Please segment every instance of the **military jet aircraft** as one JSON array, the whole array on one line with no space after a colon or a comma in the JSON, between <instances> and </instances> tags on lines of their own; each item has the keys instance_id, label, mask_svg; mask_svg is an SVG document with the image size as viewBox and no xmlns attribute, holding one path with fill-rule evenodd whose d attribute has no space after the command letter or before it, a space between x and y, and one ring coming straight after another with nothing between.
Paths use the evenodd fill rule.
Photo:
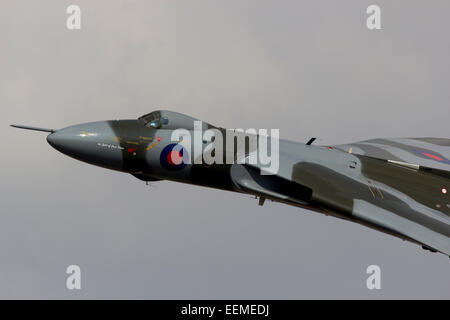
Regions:
<instances>
[{"instance_id":1,"label":"military jet aircraft","mask_svg":"<svg viewBox=\"0 0 450 320\"><path fill-rule=\"evenodd\" d=\"M278 166L276 171L263 174L264 164L245 161L262 147L260 142L253 146L245 139L245 150L240 154L233 145L232 155L237 162L216 161L207 164L198 160L193 147L183 146L184 136L173 139L173 131L181 129L188 136L198 129L198 119L179 113L161 110L152 112L133 120L116 120L85 123L57 130L17 125L11 125L19 128L49 132L47 142L61 152L76 159L99 166L128 173L143 181L169 180L215 188L253 195L263 204L265 199L300 207L355 222L415 243L432 252L437 251L450 256L450 205L448 191L450 187L450 138L420 138L376 139L343 145L327 146L314 145L314 137L306 143L302 143L279 139ZM225 129L200 121L200 129L224 133ZM203 152L213 140L202 137L201 142ZM222 145L226 150L227 146L223 141Z\"/></svg>"}]
</instances>

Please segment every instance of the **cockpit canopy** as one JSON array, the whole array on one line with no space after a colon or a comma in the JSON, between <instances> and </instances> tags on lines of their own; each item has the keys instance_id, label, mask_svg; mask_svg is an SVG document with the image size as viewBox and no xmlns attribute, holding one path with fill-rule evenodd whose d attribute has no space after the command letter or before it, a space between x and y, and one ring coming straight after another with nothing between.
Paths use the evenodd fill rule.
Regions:
<instances>
[{"instance_id":1,"label":"cockpit canopy","mask_svg":"<svg viewBox=\"0 0 450 320\"><path fill-rule=\"evenodd\" d=\"M163 110L157 110L144 115L138 118L138 120L142 120L145 126L150 127L157 129L164 129L173 130L183 128L189 130L194 130L194 121L201 121L198 119L194 118L187 115L175 112ZM206 122L202 122L202 130L215 127Z\"/></svg>"},{"instance_id":2,"label":"cockpit canopy","mask_svg":"<svg viewBox=\"0 0 450 320\"><path fill-rule=\"evenodd\" d=\"M139 120L143 120L144 121L144 125L147 126L155 128L161 128L163 124L164 125L168 125L169 121L167 117L161 115L161 111L154 111L150 113L149 113L138 118Z\"/></svg>"}]
</instances>

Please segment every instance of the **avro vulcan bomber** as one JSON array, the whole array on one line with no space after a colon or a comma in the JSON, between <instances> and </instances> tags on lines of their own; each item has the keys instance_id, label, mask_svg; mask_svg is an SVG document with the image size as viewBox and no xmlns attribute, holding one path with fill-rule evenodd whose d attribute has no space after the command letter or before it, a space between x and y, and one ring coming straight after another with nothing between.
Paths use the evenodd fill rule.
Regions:
<instances>
[{"instance_id":1,"label":"avro vulcan bomber","mask_svg":"<svg viewBox=\"0 0 450 320\"><path fill-rule=\"evenodd\" d=\"M261 206L266 199L304 208L358 223L418 244L429 251L442 253L450 256L450 138L418 138L374 139L345 145L325 146L316 145L313 138L306 143L284 140L258 132L230 130L215 126L183 114L169 111L154 111L137 119L103 121L80 124L57 130L15 125L19 128L48 132L47 141L52 147L71 157L95 165L128 173L143 181L169 180L253 195L257 197Z\"/></svg>"}]
</instances>

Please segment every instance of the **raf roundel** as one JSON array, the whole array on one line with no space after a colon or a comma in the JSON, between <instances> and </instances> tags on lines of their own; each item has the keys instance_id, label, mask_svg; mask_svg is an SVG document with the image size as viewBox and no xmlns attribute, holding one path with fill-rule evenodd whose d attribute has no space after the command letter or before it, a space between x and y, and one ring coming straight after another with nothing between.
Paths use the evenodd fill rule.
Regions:
<instances>
[{"instance_id":1,"label":"raf roundel","mask_svg":"<svg viewBox=\"0 0 450 320\"><path fill-rule=\"evenodd\" d=\"M174 143L166 146L162 151L160 155L160 162L163 167L168 170L174 171L175 170L180 170L184 168L189 161L189 154L183 146L179 144Z\"/></svg>"}]
</instances>

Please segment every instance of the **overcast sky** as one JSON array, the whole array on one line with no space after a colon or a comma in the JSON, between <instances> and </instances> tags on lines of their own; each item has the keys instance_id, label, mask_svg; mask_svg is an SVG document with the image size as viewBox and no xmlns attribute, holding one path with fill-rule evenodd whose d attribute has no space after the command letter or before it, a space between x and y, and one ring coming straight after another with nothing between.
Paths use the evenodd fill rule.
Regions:
<instances>
[{"instance_id":1,"label":"overcast sky","mask_svg":"<svg viewBox=\"0 0 450 320\"><path fill-rule=\"evenodd\" d=\"M450 1L415 1L327 1L197 0L180 1L3 0L0 5L0 132L3 138L0 172L0 298L178 298L209 299L390 298L450 298L449 257L426 252L418 246L352 223L269 201L262 208L249 196L169 182L158 182L151 187L127 174L110 171L73 160L51 148L45 140L45 133L22 131L8 127L12 122L54 128L96 120L134 118L160 108L181 112L224 127L280 128L280 137L305 142L312 136L319 137L319 144L338 144L379 137L449 137L450 95ZM82 290L67 291L65 268L73 263L82 267ZM72 3L81 6L82 30L69 31L66 27L66 7ZM366 27L366 9L371 3L381 6L382 30L369 31ZM366 268L373 263L382 267L382 290L366 289Z\"/></svg>"}]
</instances>

